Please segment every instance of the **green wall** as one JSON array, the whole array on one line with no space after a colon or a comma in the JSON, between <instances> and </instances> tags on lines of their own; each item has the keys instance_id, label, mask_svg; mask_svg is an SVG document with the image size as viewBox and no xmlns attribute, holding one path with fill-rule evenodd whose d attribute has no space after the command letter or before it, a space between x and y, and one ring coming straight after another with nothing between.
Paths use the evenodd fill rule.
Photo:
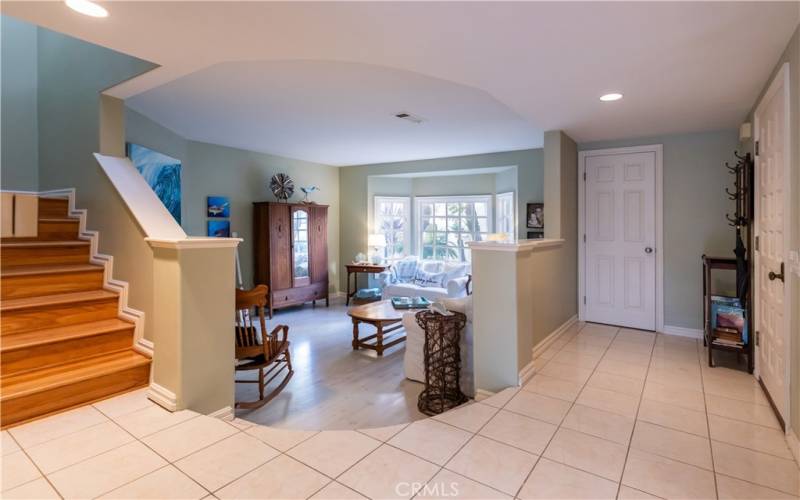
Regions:
<instances>
[{"instance_id":1,"label":"green wall","mask_svg":"<svg viewBox=\"0 0 800 500\"><path fill-rule=\"evenodd\" d=\"M525 203L543 201L543 150L539 149L525 150L424 160L344 167L340 167L340 199L345 201L341 206L340 252L342 263L350 262L356 254L367 250L367 237L369 230L369 218L363 216L371 211L370 179L381 175L484 168L493 167L516 166L516 183L518 191L518 214L525 214ZM346 285L344 276L341 276L340 289L344 289ZM524 224L521 226L519 236L525 238Z\"/></svg>"},{"instance_id":2,"label":"green wall","mask_svg":"<svg viewBox=\"0 0 800 500\"><path fill-rule=\"evenodd\" d=\"M731 184L731 177L724 166L725 161L735 161L734 152L739 147L737 130L723 130L709 132L661 136L614 141L579 144L579 150L586 150L656 144L663 144L664 318L665 325L696 329L702 329L702 283L701 258L702 254L719 255L731 255L735 244L735 231L726 223L725 214L735 209L723 190Z\"/></svg>"},{"instance_id":3,"label":"green wall","mask_svg":"<svg viewBox=\"0 0 800 500\"><path fill-rule=\"evenodd\" d=\"M244 286L249 287L253 285L252 202L275 199L266 186L274 173L283 172L289 174L295 181L296 192L291 201L299 201L303 196L298 187L313 185L320 187L321 191L314 193L311 198L318 203L330 205L328 230L330 283L332 292L337 291L339 264L339 174L337 168L309 162L222 146L188 140L142 115L128 108L126 112L126 140L151 148L182 160L182 226L189 236L206 236L206 199L208 195L228 196L231 202L231 230L236 232L244 240L239 247Z\"/></svg>"},{"instance_id":4,"label":"green wall","mask_svg":"<svg viewBox=\"0 0 800 500\"><path fill-rule=\"evenodd\" d=\"M39 184L38 166L37 57L37 27L6 16L0 16L0 120L2 124L2 147L0 151L1 174L0 183L2 189L36 191Z\"/></svg>"}]
</instances>

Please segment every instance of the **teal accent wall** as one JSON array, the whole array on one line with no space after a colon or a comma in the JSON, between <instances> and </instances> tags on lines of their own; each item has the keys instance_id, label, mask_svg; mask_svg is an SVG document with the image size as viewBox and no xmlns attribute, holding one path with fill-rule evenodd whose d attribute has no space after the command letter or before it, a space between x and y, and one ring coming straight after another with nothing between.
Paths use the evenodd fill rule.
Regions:
<instances>
[{"instance_id":1,"label":"teal accent wall","mask_svg":"<svg viewBox=\"0 0 800 500\"><path fill-rule=\"evenodd\" d=\"M724 165L726 161L735 162L734 151L739 147L737 130L722 130L709 132L682 134L579 144L579 150L587 150L657 144L663 144L663 197L664 319L665 325L696 329L702 329L702 284L701 255L731 255L735 244L735 231L726 223L725 214L735 209L723 190L733 182Z\"/></svg>"},{"instance_id":2,"label":"teal accent wall","mask_svg":"<svg viewBox=\"0 0 800 500\"><path fill-rule=\"evenodd\" d=\"M0 185L2 189L13 190L37 191L39 183L38 162L38 134L37 91L38 84L37 55L37 27L4 15L0 19L0 91L0 112L2 149L0 147Z\"/></svg>"},{"instance_id":3,"label":"teal accent wall","mask_svg":"<svg viewBox=\"0 0 800 500\"><path fill-rule=\"evenodd\" d=\"M340 198L343 202L340 211L341 226L340 233L340 253L342 263L350 262L358 252L367 252L367 238L369 231L369 218L364 215L371 212L372 196L369 180L381 175L399 174L512 166L516 167L516 177L518 212L521 218L525 212L526 202L543 202L543 174L544 162L542 149L524 150L424 160L343 167L340 168ZM519 228L519 236L525 238L525 229L523 223ZM344 275L340 281L340 289L345 289L346 285ZM373 185L374 194L390 194L389 192L379 193ZM442 180L453 178L445 176Z\"/></svg>"}]
</instances>

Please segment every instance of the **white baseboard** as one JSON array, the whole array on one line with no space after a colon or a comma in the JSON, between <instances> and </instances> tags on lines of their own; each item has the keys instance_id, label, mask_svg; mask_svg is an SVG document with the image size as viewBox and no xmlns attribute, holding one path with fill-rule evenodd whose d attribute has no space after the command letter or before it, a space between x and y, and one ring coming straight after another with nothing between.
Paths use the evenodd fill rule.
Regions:
<instances>
[{"instance_id":1,"label":"white baseboard","mask_svg":"<svg viewBox=\"0 0 800 500\"><path fill-rule=\"evenodd\" d=\"M800 441L795 433L793 429L788 429L785 437L792 454L797 462L800 463Z\"/></svg>"},{"instance_id":2,"label":"white baseboard","mask_svg":"<svg viewBox=\"0 0 800 500\"><path fill-rule=\"evenodd\" d=\"M171 391L156 383L151 381L147 394L148 398L164 408L172 412L177 411L177 396Z\"/></svg>"},{"instance_id":3,"label":"white baseboard","mask_svg":"<svg viewBox=\"0 0 800 500\"><path fill-rule=\"evenodd\" d=\"M703 339L703 332L701 329L697 329L674 326L665 325L662 329L660 333L671 335L693 338L698 339Z\"/></svg>"},{"instance_id":4,"label":"white baseboard","mask_svg":"<svg viewBox=\"0 0 800 500\"><path fill-rule=\"evenodd\" d=\"M212 417L227 421L233 420L235 416L233 407L227 406L207 415L210 417Z\"/></svg>"},{"instance_id":5,"label":"white baseboard","mask_svg":"<svg viewBox=\"0 0 800 500\"><path fill-rule=\"evenodd\" d=\"M477 401L481 401L491 397L495 395L496 393L494 392L482 389L476 389L475 394L475 400Z\"/></svg>"},{"instance_id":6,"label":"white baseboard","mask_svg":"<svg viewBox=\"0 0 800 500\"><path fill-rule=\"evenodd\" d=\"M564 333L573 325L578 321L577 315L574 315L566 321L552 332L532 349L531 361L525 365L519 373L518 378L520 387L523 385L534 375L535 371L534 362L539 355L547 349Z\"/></svg>"}]
</instances>

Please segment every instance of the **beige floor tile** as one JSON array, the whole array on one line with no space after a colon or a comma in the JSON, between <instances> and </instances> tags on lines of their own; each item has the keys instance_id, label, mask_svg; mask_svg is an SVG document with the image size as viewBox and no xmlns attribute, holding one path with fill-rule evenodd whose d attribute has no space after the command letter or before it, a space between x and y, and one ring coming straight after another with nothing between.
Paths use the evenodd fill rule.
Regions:
<instances>
[{"instance_id":1,"label":"beige floor tile","mask_svg":"<svg viewBox=\"0 0 800 500\"><path fill-rule=\"evenodd\" d=\"M592 345L601 348L606 349L611 343L613 339L612 337L608 337L603 335L599 335L581 332L574 339L576 343L586 345Z\"/></svg>"},{"instance_id":2,"label":"beige floor tile","mask_svg":"<svg viewBox=\"0 0 800 500\"><path fill-rule=\"evenodd\" d=\"M686 370L682 370L678 367L655 367L651 365L647 377L647 381L651 381L663 385L688 390L702 392L703 388L699 370L694 374Z\"/></svg>"},{"instance_id":3,"label":"beige floor tile","mask_svg":"<svg viewBox=\"0 0 800 500\"><path fill-rule=\"evenodd\" d=\"M653 345L656 339L656 334L653 332L638 330L623 328L621 328L616 335L615 340L645 344L649 345Z\"/></svg>"},{"instance_id":4,"label":"beige floor tile","mask_svg":"<svg viewBox=\"0 0 800 500\"><path fill-rule=\"evenodd\" d=\"M542 456L557 462L571 466L603 477L610 480L619 481L624 467L627 450L626 446L561 427L557 432Z\"/></svg>"},{"instance_id":5,"label":"beige floor tile","mask_svg":"<svg viewBox=\"0 0 800 500\"><path fill-rule=\"evenodd\" d=\"M639 402L639 398L625 394L604 389L586 386L583 390L576 401L576 403L625 416L631 419L635 418Z\"/></svg>"},{"instance_id":6,"label":"beige floor tile","mask_svg":"<svg viewBox=\"0 0 800 500\"><path fill-rule=\"evenodd\" d=\"M0 465L2 468L2 481L0 488L3 491L9 490L40 477L41 475L39 471L26 455L23 451L17 451L3 456Z\"/></svg>"},{"instance_id":7,"label":"beige floor tile","mask_svg":"<svg viewBox=\"0 0 800 500\"><path fill-rule=\"evenodd\" d=\"M607 348L607 343L605 342L599 346L597 342L587 341L583 338L575 338L564 344L561 350L564 351L570 351L589 354L603 354Z\"/></svg>"},{"instance_id":8,"label":"beige floor tile","mask_svg":"<svg viewBox=\"0 0 800 500\"><path fill-rule=\"evenodd\" d=\"M231 420L226 420L226 422L241 430L244 430L251 427L256 424L247 420L239 418L235 418Z\"/></svg>"},{"instance_id":9,"label":"beige floor tile","mask_svg":"<svg viewBox=\"0 0 800 500\"><path fill-rule=\"evenodd\" d=\"M252 436L242 433L237 433L214 444L198 451L176 462L175 466L210 491L214 491L233 481L277 456L279 452Z\"/></svg>"},{"instance_id":10,"label":"beige floor tile","mask_svg":"<svg viewBox=\"0 0 800 500\"><path fill-rule=\"evenodd\" d=\"M329 483L330 479L305 465L285 455L281 455L254 470L214 493L220 499L262 498L267 499L303 499L309 497Z\"/></svg>"},{"instance_id":11,"label":"beige floor tile","mask_svg":"<svg viewBox=\"0 0 800 500\"><path fill-rule=\"evenodd\" d=\"M0 440L0 448L2 448L2 455L6 455L13 452L20 450L19 446L7 430L3 430L0 433L1 442Z\"/></svg>"},{"instance_id":12,"label":"beige floor tile","mask_svg":"<svg viewBox=\"0 0 800 500\"><path fill-rule=\"evenodd\" d=\"M285 452L316 434L316 431L298 431L283 429L261 425L256 425L245 430L246 433L255 437L274 448L282 452Z\"/></svg>"},{"instance_id":13,"label":"beige floor tile","mask_svg":"<svg viewBox=\"0 0 800 500\"><path fill-rule=\"evenodd\" d=\"M578 431L625 445L629 444L634 425L634 419L627 417L575 403L562 423L562 427Z\"/></svg>"},{"instance_id":14,"label":"beige floor tile","mask_svg":"<svg viewBox=\"0 0 800 500\"><path fill-rule=\"evenodd\" d=\"M6 500L22 499L39 500L59 499L61 498L58 494L48 482L45 478L39 478L16 487L16 488L2 492L2 498Z\"/></svg>"},{"instance_id":15,"label":"beige floor tile","mask_svg":"<svg viewBox=\"0 0 800 500\"><path fill-rule=\"evenodd\" d=\"M734 445L792 460L793 456L788 447L785 436L782 431L714 415L709 415L709 425L712 439Z\"/></svg>"},{"instance_id":16,"label":"beige floor tile","mask_svg":"<svg viewBox=\"0 0 800 500\"><path fill-rule=\"evenodd\" d=\"M497 408L501 408L507 404L514 396L520 389L516 387L509 387L490 397L479 401L480 403L488 405Z\"/></svg>"},{"instance_id":17,"label":"beige floor tile","mask_svg":"<svg viewBox=\"0 0 800 500\"><path fill-rule=\"evenodd\" d=\"M617 500L656 500L662 498L624 485L620 485L619 494L618 492Z\"/></svg>"},{"instance_id":18,"label":"beige floor tile","mask_svg":"<svg viewBox=\"0 0 800 500\"><path fill-rule=\"evenodd\" d=\"M687 374L691 374L700 380L703 372L699 361L694 359L681 359L659 356L654 356L650 365L651 369L667 370L672 369L679 370Z\"/></svg>"},{"instance_id":19,"label":"beige floor tile","mask_svg":"<svg viewBox=\"0 0 800 500\"><path fill-rule=\"evenodd\" d=\"M443 465L472 437L471 433L431 419L414 422L392 438L387 443L426 460Z\"/></svg>"},{"instance_id":20,"label":"beige floor tile","mask_svg":"<svg viewBox=\"0 0 800 500\"><path fill-rule=\"evenodd\" d=\"M798 497L775 490L744 481L719 474L716 475L719 499L744 500L782 500L797 499Z\"/></svg>"},{"instance_id":21,"label":"beige floor tile","mask_svg":"<svg viewBox=\"0 0 800 500\"><path fill-rule=\"evenodd\" d=\"M198 499L209 495L207 491L172 465L167 466L120 487L100 497L110 499L159 499L163 500L172 499Z\"/></svg>"},{"instance_id":22,"label":"beige floor tile","mask_svg":"<svg viewBox=\"0 0 800 500\"><path fill-rule=\"evenodd\" d=\"M715 482L713 473L703 469L631 448L625 467L622 484L662 498L674 498L706 500L716 498Z\"/></svg>"},{"instance_id":23,"label":"beige floor tile","mask_svg":"<svg viewBox=\"0 0 800 500\"><path fill-rule=\"evenodd\" d=\"M693 391L666 386L652 382L646 382L643 394L643 398L674 405L697 411L705 411L703 392Z\"/></svg>"},{"instance_id":24,"label":"beige floor tile","mask_svg":"<svg viewBox=\"0 0 800 500\"><path fill-rule=\"evenodd\" d=\"M570 381L581 384L585 383L591 375L592 371L591 369L583 368L577 366L550 361L539 373L543 375Z\"/></svg>"},{"instance_id":25,"label":"beige floor tile","mask_svg":"<svg viewBox=\"0 0 800 500\"><path fill-rule=\"evenodd\" d=\"M320 500L357 500L366 499L366 497L347 487L335 481L330 483L312 496L311 499Z\"/></svg>"},{"instance_id":26,"label":"beige floor tile","mask_svg":"<svg viewBox=\"0 0 800 500\"><path fill-rule=\"evenodd\" d=\"M523 386L523 390L567 401L574 401L580 392L582 385L571 381L554 378L539 374L537 374Z\"/></svg>"},{"instance_id":27,"label":"beige floor tile","mask_svg":"<svg viewBox=\"0 0 800 500\"><path fill-rule=\"evenodd\" d=\"M780 429L780 425L771 407L764 405L754 403L750 403L711 394L706 394L707 413L773 428L774 429Z\"/></svg>"},{"instance_id":28,"label":"beige floor tile","mask_svg":"<svg viewBox=\"0 0 800 500\"><path fill-rule=\"evenodd\" d=\"M570 402L524 391L520 391L514 397L503 409L555 424L559 424L571 406Z\"/></svg>"},{"instance_id":29,"label":"beige floor tile","mask_svg":"<svg viewBox=\"0 0 800 500\"><path fill-rule=\"evenodd\" d=\"M550 360L560 351L562 346L550 346L545 350L541 352L537 358L544 360Z\"/></svg>"},{"instance_id":30,"label":"beige floor tile","mask_svg":"<svg viewBox=\"0 0 800 500\"><path fill-rule=\"evenodd\" d=\"M444 469L426 484L415 498L454 498L478 500L506 499L510 499L510 496L465 477L448 470Z\"/></svg>"},{"instance_id":31,"label":"beige floor tile","mask_svg":"<svg viewBox=\"0 0 800 500\"><path fill-rule=\"evenodd\" d=\"M795 495L800 495L800 471L794 461L785 459L712 440L712 446L715 469L718 473L737 478Z\"/></svg>"},{"instance_id":32,"label":"beige floor tile","mask_svg":"<svg viewBox=\"0 0 800 500\"><path fill-rule=\"evenodd\" d=\"M386 442L410 424L399 424L397 425L366 429L359 429L359 431L373 438L383 442Z\"/></svg>"},{"instance_id":33,"label":"beige floor tile","mask_svg":"<svg viewBox=\"0 0 800 500\"><path fill-rule=\"evenodd\" d=\"M287 454L307 465L333 478L339 475L361 459L380 446L381 442L358 432L342 430L344 431L322 431L288 451Z\"/></svg>"},{"instance_id":34,"label":"beige floor tile","mask_svg":"<svg viewBox=\"0 0 800 500\"><path fill-rule=\"evenodd\" d=\"M140 442L133 442L53 473L47 477L64 498L79 498L96 497L119 487L167 465L166 461Z\"/></svg>"},{"instance_id":35,"label":"beige floor tile","mask_svg":"<svg viewBox=\"0 0 800 500\"><path fill-rule=\"evenodd\" d=\"M132 436L113 422L108 421L32 447L26 451L43 473L47 474L123 445L134 440Z\"/></svg>"},{"instance_id":36,"label":"beige floor tile","mask_svg":"<svg viewBox=\"0 0 800 500\"><path fill-rule=\"evenodd\" d=\"M663 427L639 420L636 425L631 443L631 447L650 453L662 456L709 470L713 470L711 455L710 443L708 438Z\"/></svg>"},{"instance_id":37,"label":"beige floor tile","mask_svg":"<svg viewBox=\"0 0 800 500\"><path fill-rule=\"evenodd\" d=\"M338 481L347 486L370 498L386 499L391 498L409 498L416 492L413 484L425 484L439 471L439 467L403 451L384 444L339 477Z\"/></svg>"},{"instance_id":38,"label":"beige floor tile","mask_svg":"<svg viewBox=\"0 0 800 500\"><path fill-rule=\"evenodd\" d=\"M38 420L9 429L10 433L21 447L26 448L105 422L108 418L91 406L86 406L77 409L57 414L53 416Z\"/></svg>"},{"instance_id":39,"label":"beige floor tile","mask_svg":"<svg viewBox=\"0 0 800 500\"><path fill-rule=\"evenodd\" d=\"M689 409L648 399L643 399L640 405L639 411L637 416L638 420L655 424L704 437L708 437L708 427L706 415L704 412Z\"/></svg>"},{"instance_id":40,"label":"beige floor tile","mask_svg":"<svg viewBox=\"0 0 800 500\"><path fill-rule=\"evenodd\" d=\"M487 405L479 403L470 403L448 411L435 417L435 419L474 433L478 431L482 426L492 418L497 411L497 408Z\"/></svg>"},{"instance_id":41,"label":"beige floor tile","mask_svg":"<svg viewBox=\"0 0 800 500\"><path fill-rule=\"evenodd\" d=\"M143 388L94 403L93 406L108 417L113 419L122 415L149 407L156 404L147 398L148 388Z\"/></svg>"},{"instance_id":42,"label":"beige floor tile","mask_svg":"<svg viewBox=\"0 0 800 500\"><path fill-rule=\"evenodd\" d=\"M197 417L199 414L190 410L184 410L173 412L164 409L157 405L153 405L143 409L128 413L113 419L134 436L140 438Z\"/></svg>"},{"instance_id":43,"label":"beige floor tile","mask_svg":"<svg viewBox=\"0 0 800 500\"><path fill-rule=\"evenodd\" d=\"M537 459L535 455L480 436L476 436L446 464L446 468L482 483L509 495L515 495L532 469Z\"/></svg>"},{"instance_id":44,"label":"beige floor tile","mask_svg":"<svg viewBox=\"0 0 800 500\"><path fill-rule=\"evenodd\" d=\"M238 432L236 428L219 419L202 415L143 438L141 441L171 462L184 457L200 449L212 444Z\"/></svg>"},{"instance_id":45,"label":"beige floor tile","mask_svg":"<svg viewBox=\"0 0 800 500\"><path fill-rule=\"evenodd\" d=\"M704 376L703 383L706 394L713 394L737 400L765 405L769 404L761 388L758 384L754 377L749 380L741 380L722 378Z\"/></svg>"},{"instance_id":46,"label":"beige floor tile","mask_svg":"<svg viewBox=\"0 0 800 500\"><path fill-rule=\"evenodd\" d=\"M613 351L606 351L603 359L605 359L645 367L646 367L650 364L651 358L649 353L638 353L627 351L615 350Z\"/></svg>"},{"instance_id":47,"label":"beige floor tile","mask_svg":"<svg viewBox=\"0 0 800 500\"><path fill-rule=\"evenodd\" d=\"M556 499L615 499L618 487L617 483L577 469L542 458L537 464L517 497L524 500L531 499L547 500Z\"/></svg>"},{"instance_id":48,"label":"beige floor tile","mask_svg":"<svg viewBox=\"0 0 800 500\"><path fill-rule=\"evenodd\" d=\"M644 380L646 376L647 367L643 365L633 364L611 358L604 358L598 365L596 369L598 371L609 373L639 380Z\"/></svg>"},{"instance_id":49,"label":"beige floor tile","mask_svg":"<svg viewBox=\"0 0 800 500\"><path fill-rule=\"evenodd\" d=\"M653 345L649 343L632 342L616 339L609 345L608 351L623 351L630 352L642 355L650 355L653 349Z\"/></svg>"},{"instance_id":50,"label":"beige floor tile","mask_svg":"<svg viewBox=\"0 0 800 500\"><path fill-rule=\"evenodd\" d=\"M480 431L481 435L524 450L537 455L542 453L558 427L542 421L502 410Z\"/></svg>"},{"instance_id":51,"label":"beige floor tile","mask_svg":"<svg viewBox=\"0 0 800 500\"><path fill-rule=\"evenodd\" d=\"M638 398L640 397L644 386L644 381L604 372L598 372L593 374L587 383L588 387L610 390Z\"/></svg>"},{"instance_id":52,"label":"beige floor tile","mask_svg":"<svg viewBox=\"0 0 800 500\"><path fill-rule=\"evenodd\" d=\"M556 362L564 364L577 366L582 368L593 369L598 363L602 356L601 352L592 353L571 351L569 350L562 350L552 358L551 362Z\"/></svg>"}]
</instances>

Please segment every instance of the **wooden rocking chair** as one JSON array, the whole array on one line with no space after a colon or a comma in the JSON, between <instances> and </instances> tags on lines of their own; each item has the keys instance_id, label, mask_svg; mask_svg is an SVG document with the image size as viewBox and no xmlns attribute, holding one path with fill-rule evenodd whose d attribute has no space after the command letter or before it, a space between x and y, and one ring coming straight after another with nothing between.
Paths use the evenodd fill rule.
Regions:
<instances>
[{"instance_id":1,"label":"wooden rocking chair","mask_svg":"<svg viewBox=\"0 0 800 500\"><path fill-rule=\"evenodd\" d=\"M286 385L293 375L293 371L290 358L288 335L288 325L278 325L268 335L265 318L265 308L267 304L268 286L261 284L250 290L236 289L236 345L235 354L237 362L236 371L258 370L258 380L234 380L238 383L257 383L259 387L259 399L251 402L236 402L236 408L251 409L258 409L275 397ZM264 391L266 386L282 372L285 367L288 371L278 386L265 396ZM265 377L272 374L266 382ZM282 339L278 336L282 330Z\"/></svg>"}]
</instances>

